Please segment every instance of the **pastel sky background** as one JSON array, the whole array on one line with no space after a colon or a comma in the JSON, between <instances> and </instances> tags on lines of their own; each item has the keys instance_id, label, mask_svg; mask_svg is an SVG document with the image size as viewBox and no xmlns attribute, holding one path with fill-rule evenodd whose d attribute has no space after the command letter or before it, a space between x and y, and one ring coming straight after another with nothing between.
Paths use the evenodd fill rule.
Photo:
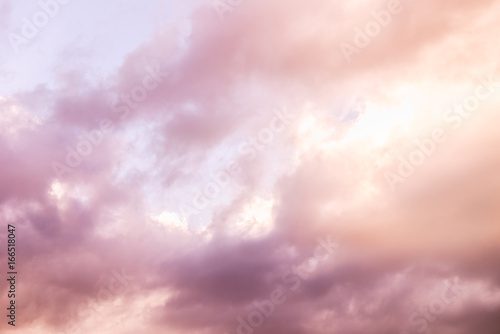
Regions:
<instances>
[{"instance_id":1,"label":"pastel sky background","mask_svg":"<svg viewBox=\"0 0 500 334\"><path fill-rule=\"evenodd\" d=\"M7 223L17 227L17 327L9 326L3 310L0 333L191 334L322 334L389 333L500 334L500 67L500 2L491 0L348 1L344 0L251 0L234 1L183 0L98 0L42 1L53 13L31 38L23 37L23 30L42 9L37 1L0 0L0 233L2 278L7 271ZM256 301L270 300L273 291L280 291L284 300L258 327L248 326ZM0 310L7 308L7 280L1 279ZM381 11L379 31L363 34ZM327 257L318 262L314 256L319 248ZM337 244L333 253L324 243Z\"/></svg>"}]
</instances>

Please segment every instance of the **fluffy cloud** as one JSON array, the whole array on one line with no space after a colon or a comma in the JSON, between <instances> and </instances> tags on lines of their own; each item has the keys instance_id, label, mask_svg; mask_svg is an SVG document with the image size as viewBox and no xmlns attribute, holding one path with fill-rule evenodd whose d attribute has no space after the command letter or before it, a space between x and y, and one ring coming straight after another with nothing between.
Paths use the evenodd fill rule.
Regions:
<instances>
[{"instance_id":1,"label":"fluffy cloud","mask_svg":"<svg viewBox=\"0 0 500 334\"><path fill-rule=\"evenodd\" d=\"M498 4L493 1L404 1L390 22L346 60L341 43L355 44L357 31L376 21L374 15L398 3L393 1L253 1L242 1L221 20L211 4L194 4L187 18L155 26L149 36L100 74L91 63L79 68L80 57L94 52L69 45L55 60L66 65L44 72L46 85L27 86L0 98L0 220L16 226L18 242L18 328L24 333L236 333L419 333L429 330L445 334L498 333L500 305L499 236L499 192L498 115L499 91L497 21ZM152 19L137 13L138 22ZM9 288L5 280L0 286L5 293ZM5 333L15 331L3 322ZM329 256L318 261L318 252ZM339 247L327 247L334 239Z\"/></svg>"}]
</instances>

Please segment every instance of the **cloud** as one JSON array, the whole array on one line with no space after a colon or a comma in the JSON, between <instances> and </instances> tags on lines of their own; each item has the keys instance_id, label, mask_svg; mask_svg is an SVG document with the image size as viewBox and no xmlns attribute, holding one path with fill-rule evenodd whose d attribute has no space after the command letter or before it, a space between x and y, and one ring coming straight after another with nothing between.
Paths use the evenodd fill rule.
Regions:
<instances>
[{"instance_id":1,"label":"cloud","mask_svg":"<svg viewBox=\"0 0 500 334\"><path fill-rule=\"evenodd\" d=\"M104 73L97 73L91 51L70 46L57 59L65 65L44 73L47 83L0 98L0 218L18 230L19 326L27 333L62 332L72 326L76 333L112 333L237 333L242 319L254 333L415 332L424 327L443 334L497 333L500 306L498 259L499 178L497 88L471 113L461 112L459 128L445 116L458 103L463 103L491 73L496 83L499 51L495 36L497 4L491 1L406 2L385 28L347 62L339 46L343 42L354 43L356 29L374 20L372 12L386 9L388 1L320 2L244 1L221 21L211 4L196 5L185 24L157 24L149 39L121 58ZM446 138L392 190L386 173L400 173L401 164L438 128ZM286 299L255 329L249 327L256 303L268 300L277 288ZM339 241L340 248L315 270L307 270L319 241L328 235ZM433 305L452 284L464 287L442 311L431 313ZM53 170L54 161L66 166L73 151L81 155L81 161L61 176ZM187 218L179 207L195 207L201 196L210 197L207 205ZM232 161L239 167L223 187L216 180ZM266 143L265 131L277 124L276 116L285 125ZM91 142L87 132L99 137L88 154L82 153L83 141ZM290 123L275 115L280 112L292 114ZM113 130L103 131L102 120L108 120ZM210 185L220 188L216 195L208 196ZM82 56L91 64L76 67ZM4 292L9 288L5 280L0 286Z\"/></svg>"}]
</instances>

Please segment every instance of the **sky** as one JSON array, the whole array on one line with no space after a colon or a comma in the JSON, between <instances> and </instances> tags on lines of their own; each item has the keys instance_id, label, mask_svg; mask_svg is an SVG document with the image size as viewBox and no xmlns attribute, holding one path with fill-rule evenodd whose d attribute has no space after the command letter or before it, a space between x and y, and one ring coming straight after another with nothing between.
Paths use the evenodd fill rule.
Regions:
<instances>
[{"instance_id":1,"label":"sky","mask_svg":"<svg viewBox=\"0 0 500 334\"><path fill-rule=\"evenodd\" d=\"M0 240L2 333L50 334L254 334L418 334L500 334L500 131L499 2L491 0L213 0L148 0L138 1L54 0L26 1L0 0ZM15 257L15 274L8 274L10 258Z\"/></svg>"}]
</instances>

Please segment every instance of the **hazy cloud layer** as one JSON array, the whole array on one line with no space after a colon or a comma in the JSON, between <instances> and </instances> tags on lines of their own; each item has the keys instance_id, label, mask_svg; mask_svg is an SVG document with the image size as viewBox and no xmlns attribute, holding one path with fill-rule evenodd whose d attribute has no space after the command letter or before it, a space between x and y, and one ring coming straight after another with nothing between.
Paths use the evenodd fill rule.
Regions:
<instances>
[{"instance_id":1,"label":"hazy cloud layer","mask_svg":"<svg viewBox=\"0 0 500 334\"><path fill-rule=\"evenodd\" d=\"M10 0L0 3L1 58L0 133L0 221L17 226L18 300L16 327L1 324L4 333L229 333L389 333L496 334L500 332L500 229L499 120L500 86L498 28L499 3L492 1L245 1L172 3L163 7L152 0L139 9L119 2L84 4L75 0L63 5L36 36L13 48L12 34L22 35L23 17L31 18L41 7L19 5ZM1 281L2 305L7 305L8 281ZM94 14L97 20L81 29L71 22L91 21ZM228 9L221 20L216 9ZM7 240L6 228L2 227L1 240ZM0 261L7 263L7 253L1 252ZM39 69L32 67L39 56Z\"/></svg>"}]
</instances>

